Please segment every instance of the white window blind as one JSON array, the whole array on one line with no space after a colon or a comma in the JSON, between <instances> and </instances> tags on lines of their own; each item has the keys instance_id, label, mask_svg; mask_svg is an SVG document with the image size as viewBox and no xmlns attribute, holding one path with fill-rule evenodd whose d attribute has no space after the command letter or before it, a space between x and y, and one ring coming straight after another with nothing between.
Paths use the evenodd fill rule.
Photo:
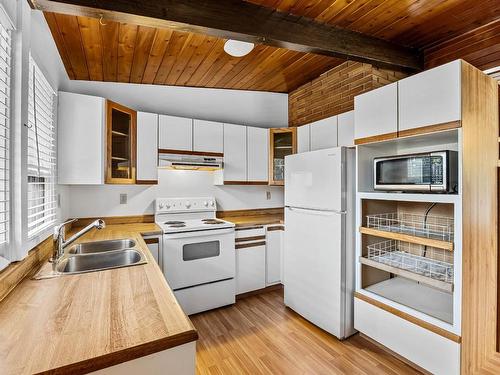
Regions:
<instances>
[{"instance_id":1,"label":"white window blind","mask_svg":"<svg viewBox=\"0 0 500 375\"><path fill-rule=\"evenodd\" d=\"M0 245L4 245L8 243L9 237L9 182L10 178L9 167L10 110L10 102L11 44L11 32L0 21Z\"/></svg>"},{"instance_id":2,"label":"white window blind","mask_svg":"<svg viewBox=\"0 0 500 375\"><path fill-rule=\"evenodd\" d=\"M55 93L31 56L30 57L29 80L28 131L28 154L27 158L28 208L27 220L28 224L28 239L55 223L57 214L56 193L56 139L54 115Z\"/></svg>"}]
</instances>

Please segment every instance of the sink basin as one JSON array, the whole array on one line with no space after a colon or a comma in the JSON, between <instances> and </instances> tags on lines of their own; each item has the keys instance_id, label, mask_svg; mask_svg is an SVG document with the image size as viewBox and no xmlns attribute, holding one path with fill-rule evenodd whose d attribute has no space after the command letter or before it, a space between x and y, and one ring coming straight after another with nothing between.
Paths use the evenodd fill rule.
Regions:
<instances>
[{"instance_id":1,"label":"sink basin","mask_svg":"<svg viewBox=\"0 0 500 375\"><path fill-rule=\"evenodd\" d=\"M96 271L142 264L146 263L146 258L140 251L132 249L128 249L126 250L119 250L97 253L93 253L76 255L72 255L62 259L57 266L57 271L63 274L70 274Z\"/></svg>"},{"instance_id":2,"label":"sink basin","mask_svg":"<svg viewBox=\"0 0 500 375\"><path fill-rule=\"evenodd\" d=\"M116 240L110 240L81 243L74 246L67 252L70 254L81 254L98 253L134 248L136 245L136 241L132 239L120 239Z\"/></svg>"}]
</instances>

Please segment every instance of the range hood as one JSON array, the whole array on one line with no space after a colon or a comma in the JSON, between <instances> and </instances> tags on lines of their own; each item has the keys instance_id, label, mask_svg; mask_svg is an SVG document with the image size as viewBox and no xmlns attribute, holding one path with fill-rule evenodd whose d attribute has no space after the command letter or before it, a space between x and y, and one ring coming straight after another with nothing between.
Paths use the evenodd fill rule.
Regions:
<instances>
[{"instance_id":1,"label":"range hood","mask_svg":"<svg viewBox=\"0 0 500 375\"><path fill-rule=\"evenodd\" d=\"M159 168L175 170L188 170L211 171L219 170L223 168L223 158L220 156L214 156L199 154L201 155L167 153L161 153L159 156Z\"/></svg>"}]
</instances>

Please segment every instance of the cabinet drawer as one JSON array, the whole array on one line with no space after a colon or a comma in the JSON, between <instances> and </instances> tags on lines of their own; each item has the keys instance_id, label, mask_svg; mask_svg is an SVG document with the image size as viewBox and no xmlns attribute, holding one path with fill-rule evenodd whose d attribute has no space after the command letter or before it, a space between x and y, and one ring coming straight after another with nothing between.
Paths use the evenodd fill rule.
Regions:
<instances>
[{"instance_id":1,"label":"cabinet drawer","mask_svg":"<svg viewBox=\"0 0 500 375\"><path fill-rule=\"evenodd\" d=\"M449 375L460 373L460 344L446 338L410 322L355 297L354 312L354 323L355 329L417 365L434 374Z\"/></svg>"},{"instance_id":2,"label":"cabinet drawer","mask_svg":"<svg viewBox=\"0 0 500 375\"><path fill-rule=\"evenodd\" d=\"M263 226L253 226L249 227L239 227L235 229L235 238L238 239L248 238L260 236L265 236L265 230Z\"/></svg>"}]
</instances>

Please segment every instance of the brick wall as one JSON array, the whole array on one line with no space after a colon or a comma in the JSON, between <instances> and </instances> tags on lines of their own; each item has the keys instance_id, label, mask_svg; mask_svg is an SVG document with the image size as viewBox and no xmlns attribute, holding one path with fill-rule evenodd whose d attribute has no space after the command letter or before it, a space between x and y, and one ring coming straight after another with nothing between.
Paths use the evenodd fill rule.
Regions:
<instances>
[{"instance_id":1,"label":"brick wall","mask_svg":"<svg viewBox=\"0 0 500 375\"><path fill-rule=\"evenodd\" d=\"M369 64L348 61L322 74L317 78L293 91L289 95L289 126L298 126L325 118L354 109L354 96L367 91L377 88L405 77L404 73L396 72L389 70L376 68Z\"/></svg>"}]
</instances>

